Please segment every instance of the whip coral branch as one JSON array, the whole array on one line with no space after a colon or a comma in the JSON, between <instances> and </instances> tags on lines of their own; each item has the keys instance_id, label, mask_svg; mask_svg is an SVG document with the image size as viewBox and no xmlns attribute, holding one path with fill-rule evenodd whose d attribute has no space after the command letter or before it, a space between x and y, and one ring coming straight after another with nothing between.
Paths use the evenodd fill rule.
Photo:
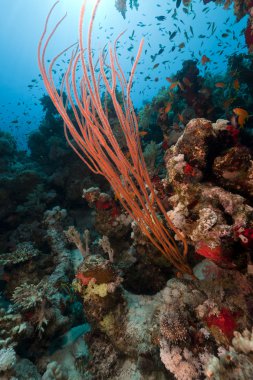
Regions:
<instances>
[{"instance_id":1,"label":"whip coral branch","mask_svg":"<svg viewBox=\"0 0 253 380\"><path fill-rule=\"evenodd\" d=\"M131 89L137 65L140 58L144 41L142 39L128 81L118 61L116 45L122 33L116 40L113 48L109 46L107 54L102 50L95 65L92 49L92 34L95 16L100 0L96 1L89 24L87 48L84 47L83 36L83 25L87 1L85 0L81 9L79 25L79 46L72 53L67 70L61 81L60 91L58 91L53 80L53 67L58 60L69 48L63 51L54 58L48 68L46 67L45 56L48 45L65 16L59 21L47 38L49 19L57 2L52 7L46 20L45 27L38 46L38 58L40 71L47 91L64 122L64 130L67 141L72 148L81 159L93 172L104 176L110 184L124 208L136 222L143 234L147 236L150 241L178 270L185 273L192 273L186 261L187 245L185 238L170 220L160 200L157 195L150 179L141 148L138 127L138 122L130 96ZM123 152L110 125L106 103L102 105L101 94L105 92L105 99L110 96L118 120L119 126L123 133L128 151L127 154ZM119 102L116 89L118 84L121 90L123 99L123 107ZM68 110L71 106L76 122L71 121ZM67 104L63 104L63 90L67 92ZM182 243L182 247L179 247L174 239L174 233ZM81 79L77 80L77 68L81 67ZM107 56L109 61L105 62Z\"/></svg>"}]
</instances>

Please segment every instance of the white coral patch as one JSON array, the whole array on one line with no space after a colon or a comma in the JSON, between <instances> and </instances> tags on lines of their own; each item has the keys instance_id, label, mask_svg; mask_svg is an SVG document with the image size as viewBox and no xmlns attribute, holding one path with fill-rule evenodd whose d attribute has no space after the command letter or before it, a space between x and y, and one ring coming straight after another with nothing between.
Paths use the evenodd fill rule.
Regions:
<instances>
[{"instance_id":1,"label":"white coral patch","mask_svg":"<svg viewBox=\"0 0 253 380\"><path fill-rule=\"evenodd\" d=\"M7 348L4 348L0 350L0 372L2 372L10 369L15 365L16 361L16 355L15 350L11 347Z\"/></svg>"}]
</instances>

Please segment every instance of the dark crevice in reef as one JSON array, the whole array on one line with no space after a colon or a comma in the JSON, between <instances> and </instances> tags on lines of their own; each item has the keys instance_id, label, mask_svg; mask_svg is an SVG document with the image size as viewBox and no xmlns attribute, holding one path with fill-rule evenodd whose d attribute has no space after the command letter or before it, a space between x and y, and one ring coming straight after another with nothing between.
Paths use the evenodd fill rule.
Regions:
<instances>
[{"instance_id":1,"label":"dark crevice in reef","mask_svg":"<svg viewBox=\"0 0 253 380\"><path fill-rule=\"evenodd\" d=\"M128 291L134 294L145 295L153 295L157 293L164 288L169 278L171 278L172 274L171 270L152 265L148 266L148 267L141 262L137 262L130 267L124 274L124 278L123 287Z\"/></svg>"}]
</instances>

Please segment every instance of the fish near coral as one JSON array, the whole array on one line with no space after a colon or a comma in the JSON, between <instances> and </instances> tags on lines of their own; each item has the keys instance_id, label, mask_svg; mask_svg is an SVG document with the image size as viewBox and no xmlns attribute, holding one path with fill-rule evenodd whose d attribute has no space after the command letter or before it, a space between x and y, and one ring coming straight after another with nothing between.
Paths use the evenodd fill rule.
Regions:
<instances>
[{"instance_id":1,"label":"fish near coral","mask_svg":"<svg viewBox=\"0 0 253 380\"><path fill-rule=\"evenodd\" d=\"M180 121L180 122L184 124L185 123L184 118L182 114L178 114L178 118Z\"/></svg>"},{"instance_id":2,"label":"fish near coral","mask_svg":"<svg viewBox=\"0 0 253 380\"><path fill-rule=\"evenodd\" d=\"M217 82L216 84L215 82L215 87L220 88L224 88L225 87L225 83L223 82Z\"/></svg>"},{"instance_id":3,"label":"fish near coral","mask_svg":"<svg viewBox=\"0 0 253 380\"><path fill-rule=\"evenodd\" d=\"M247 111L241 108L237 108L233 109L234 114L238 117L238 123L240 127L244 127L244 123L245 125L247 118L248 120L249 115Z\"/></svg>"},{"instance_id":4,"label":"fish near coral","mask_svg":"<svg viewBox=\"0 0 253 380\"><path fill-rule=\"evenodd\" d=\"M165 112L168 113L170 112L172 105L172 103L170 102L168 102L165 108Z\"/></svg>"},{"instance_id":5,"label":"fish near coral","mask_svg":"<svg viewBox=\"0 0 253 380\"><path fill-rule=\"evenodd\" d=\"M140 131L139 134L140 137L144 137L149 133L146 131Z\"/></svg>"},{"instance_id":6,"label":"fish near coral","mask_svg":"<svg viewBox=\"0 0 253 380\"><path fill-rule=\"evenodd\" d=\"M238 91L240 87L240 84L238 79L235 79L233 83L233 86L236 91Z\"/></svg>"},{"instance_id":7,"label":"fish near coral","mask_svg":"<svg viewBox=\"0 0 253 380\"><path fill-rule=\"evenodd\" d=\"M178 82L175 82L170 85L170 89L173 89L177 87L178 86Z\"/></svg>"},{"instance_id":8,"label":"fish near coral","mask_svg":"<svg viewBox=\"0 0 253 380\"><path fill-rule=\"evenodd\" d=\"M201 59L201 64L204 65L209 62L212 61L205 55L203 55Z\"/></svg>"}]
</instances>

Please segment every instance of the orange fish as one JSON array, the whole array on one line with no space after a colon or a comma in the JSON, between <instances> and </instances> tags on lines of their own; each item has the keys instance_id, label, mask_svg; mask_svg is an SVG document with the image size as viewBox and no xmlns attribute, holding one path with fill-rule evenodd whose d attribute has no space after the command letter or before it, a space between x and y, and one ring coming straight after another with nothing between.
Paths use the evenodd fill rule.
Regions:
<instances>
[{"instance_id":1,"label":"orange fish","mask_svg":"<svg viewBox=\"0 0 253 380\"><path fill-rule=\"evenodd\" d=\"M236 91L239 90L240 86L239 80L237 79L235 79L233 83L233 86Z\"/></svg>"},{"instance_id":2,"label":"orange fish","mask_svg":"<svg viewBox=\"0 0 253 380\"><path fill-rule=\"evenodd\" d=\"M182 115L183 114L178 114L178 117L181 122L184 123L184 119Z\"/></svg>"},{"instance_id":3,"label":"orange fish","mask_svg":"<svg viewBox=\"0 0 253 380\"><path fill-rule=\"evenodd\" d=\"M140 131L139 134L140 137L143 137L147 135L149 133L146 131Z\"/></svg>"},{"instance_id":4,"label":"orange fish","mask_svg":"<svg viewBox=\"0 0 253 380\"><path fill-rule=\"evenodd\" d=\"M166 80L170 83L174 82L173 81L170 77L166 77Z\"/></svg>"},{"instance_id":5,"label":"orange fish","mask_svg":"<svg viewBox=\"0 0 253 380\"><path fill-rule=\"evenodd\" d=\"M192 85L192 84L188 78L184 77L183 80L184 84L189 87L193 86Z\"/></svg>"},{"instance_id":6,"label":"orange fish","mask_svg":"<svg viewBox=\"0 0 253 380\"><path fill-rule=\"evenodd\" d=\"M240 127L243 127L246 121L247 118L248 120L249 115L247 111L241 108L236 108L232 110L234 111L232 112L234 112L237 117L238 115L238 123Z\"/></svg>"},{"instance_id":7,"label":"orange fish","mask_svg":"<svg viewBox=\"0 0 253 380\"><path fill-rule=\"evenodd\" d=\"M165 108L165 112L167 113L170 112L172 105L172 103L171 102L167 103L167 104Z\"/></svg>"},{"instance_id":8,"label":"orange fish","mask_svg":"<svg viewBox=\"0 0 253 380\"><path fill-rule=\"evenodd\" d=\"M185 43L180 43L179 45L179 49L181 49L185 47Z\"/></svg>"},{"instance_id":9,"label":"orange fish","mask_svg":"<svg viewBox=\"0 0 253 380\"><path fill-rule=\"evenodd\" d=\"M203 55L201 59L201 64L204 65L209 62L212 61L205 55Z\"/></svg>"},{"instance_id":10,"label":"orange fish","mask_svg":"<svg viewBox=\"0 0 253 380\"><path fill-rule=\"evenodd\" d=\"M171 84L170 89L173 89L177 87L178 86L178 82L175 82Z\"/></svg>"},{"instance_id":11,"label":"orange fish","mask_svg":"<svg viewBox=\"0 0 253 380\"><path fill-rule=\"evenodd\" d=\"M225 87L225 83L223 82L217 82L216 84L215 82L215 87L220 88L224 88Z\"/></svg>"}]
</instances>

